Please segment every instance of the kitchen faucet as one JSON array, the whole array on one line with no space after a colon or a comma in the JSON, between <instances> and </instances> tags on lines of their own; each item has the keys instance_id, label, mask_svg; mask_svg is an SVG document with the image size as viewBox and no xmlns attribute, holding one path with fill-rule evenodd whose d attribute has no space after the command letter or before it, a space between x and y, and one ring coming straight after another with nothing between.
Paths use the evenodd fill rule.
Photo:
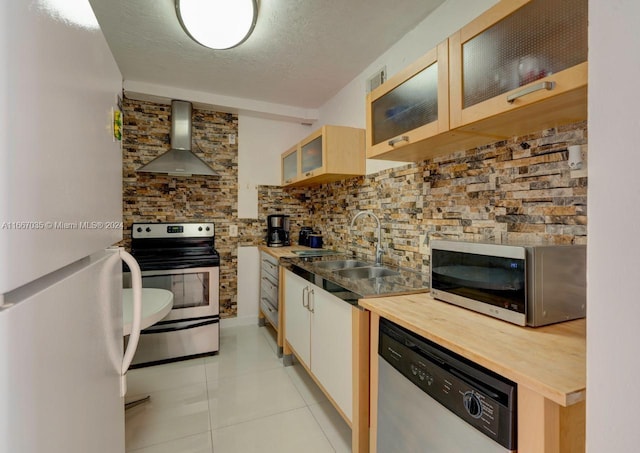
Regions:
<instances>
[{"instance_id":1,"label":"kitchen faucet","mask_svg":"<svg viewBox=\"0 0 640 453\"><path fill-rule=\"evenodd\" d=\"M384 251L381 244L381 224L379 218L371 211L361 211L356 214L352 220L351 225L352 229L357 218L363 215L368 215L372 217L376 220L377 224L377 235L376 254L375 265L381 265L382 255Z\"/></svg>"}]
</instances>

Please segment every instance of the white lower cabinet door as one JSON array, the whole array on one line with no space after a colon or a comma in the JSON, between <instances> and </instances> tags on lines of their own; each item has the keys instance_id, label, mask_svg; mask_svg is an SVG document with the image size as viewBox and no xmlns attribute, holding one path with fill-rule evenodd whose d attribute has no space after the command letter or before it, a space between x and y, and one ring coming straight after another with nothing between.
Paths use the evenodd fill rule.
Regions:
<instances>
[{"instance_id":1,"label":"white lower cabinet door","mask_svg":"<svg viewBox=\"0 0 640 453\"><path fill-rule=\"evenodd\" d=\"M309 368L311 361L310 354L310 311L303 305L307 299L307 292L312 285L310 283L289 271L285 269L284 290L285 314L285 338L297 354L299 359Z\"/></svg>"},{"instance_id":2,"label":"white lower cabinet door","mask_svg":"<svg viewBox=\"0 0 640 453\"><path fill-rule=\"evenodd\" d=\"M311 371L350 421L352 421L353 390L352 373L353 364L352 359L353 342L352 337L352 305L316 286L311 286L313 292L311 296Z\"/></svg>"}]
</instances>

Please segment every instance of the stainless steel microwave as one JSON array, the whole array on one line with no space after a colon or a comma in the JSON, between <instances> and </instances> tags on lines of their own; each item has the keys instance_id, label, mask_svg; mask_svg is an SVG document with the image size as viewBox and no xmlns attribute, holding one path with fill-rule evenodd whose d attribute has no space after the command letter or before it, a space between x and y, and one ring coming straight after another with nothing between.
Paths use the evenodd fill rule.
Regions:
<instances>
[{"instance_id":1,"label":"stainless steel microwave","mask_svg":"<svg viewBox=\"0 0 640 453\"><path fill-rule=\"evenodd\" d=\"M585 317L586 313L586 245L534 245L528 246L493 244L443 240L432 240L430 261L431 271L431 293L434 298L501 319L518 325L535 327Z\"/></svg>"}]
</instances>

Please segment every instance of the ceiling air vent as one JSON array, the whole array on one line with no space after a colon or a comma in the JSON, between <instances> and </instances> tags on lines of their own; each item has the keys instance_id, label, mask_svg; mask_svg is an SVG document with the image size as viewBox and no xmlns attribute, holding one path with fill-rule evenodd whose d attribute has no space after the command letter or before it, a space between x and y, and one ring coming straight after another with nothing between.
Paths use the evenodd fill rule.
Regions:
<instances>
[{"instance_id":1,"label":"ceiling air vent","mask_svg":"<svg viewBox=\"0 0 640 453\"><path fill-rule=\"evenodd\" d=\"M382 68L375 74L367 80L367 93L372 91L386 81L386 65Z\"/></svg>"}]
</instances>

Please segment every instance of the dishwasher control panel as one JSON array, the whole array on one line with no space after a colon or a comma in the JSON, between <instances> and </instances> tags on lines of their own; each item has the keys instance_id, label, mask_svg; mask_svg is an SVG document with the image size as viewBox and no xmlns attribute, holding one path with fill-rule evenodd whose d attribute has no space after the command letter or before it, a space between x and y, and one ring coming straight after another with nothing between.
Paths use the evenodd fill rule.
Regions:
<instances>
[{"instance_id":1,"label":"dishwasher control panel","mask_svg":"<svg viewBox=\"0 0 640 453\"><path fill-rule=\"evenodd\" d=\"M411 382L443 406L484 434L510 450L516 450L516 384L511 381L395 324L381 318L379 340L379 356L386 361Z\"/></svg>"}]
</instances>

